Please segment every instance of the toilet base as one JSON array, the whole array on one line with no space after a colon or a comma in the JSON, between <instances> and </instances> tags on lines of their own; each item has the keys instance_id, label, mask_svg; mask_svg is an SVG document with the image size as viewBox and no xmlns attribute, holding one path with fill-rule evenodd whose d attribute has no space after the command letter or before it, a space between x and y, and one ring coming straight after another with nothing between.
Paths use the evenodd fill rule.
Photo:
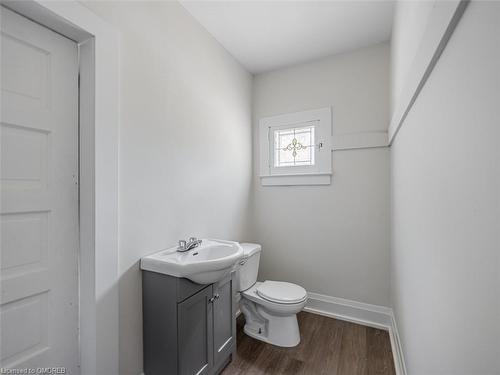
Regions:
<instances>
[{"instance_id":1,"label":"toilet base","mask_svg":"<svg viewBox=\"0 0 500 375\"><path fill-rule=\"evenodd\" d=\"M290 317L279 317L278 326L274 325L277 322L267 323L267 333L264 329L261 333L252 329L249 325L245 324L244 329L245 334L258 340L274 345L282 347L296 347L300 342L300 335L296 317L295 315ZM282 326L286 326L286 328L279 328Z\"/></svg>"},{"instance_id":2,"label":"toilet base","mask_svg":"<svg viewBox=\"0 0 500 375\"><path fill-rule=\"evenodd\" d=\"M244 327L244 332L251 337L276 346L285 347L292 347L297 346L300 342L300 334L296 314L282 315L276 315L270 312L265 308L243 298L240 302L240 308L245 317L246 323Z\"/></svg>"}]
</instances>

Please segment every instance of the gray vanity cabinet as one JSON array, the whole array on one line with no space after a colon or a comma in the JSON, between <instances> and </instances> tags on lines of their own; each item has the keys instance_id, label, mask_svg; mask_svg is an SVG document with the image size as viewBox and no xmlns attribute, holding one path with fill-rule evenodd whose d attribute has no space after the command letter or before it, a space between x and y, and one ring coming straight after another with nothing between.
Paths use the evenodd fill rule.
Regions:
<instances>
[{"instance_id":1,"label":"gray vanity cabinet","mask_svg":"<svg viewBox=\"0 0 500 375\"><path fill-rule=\"evenodd\" d=\"M212 286L209 286L178 304L178 344L179 374L184 375L189 375L194 374L203 375L208 374L213 365L213 339L213 295Z\"/></svg>"},{"instance_id":2,"label":"gray vanity cabinet","mask_svg":"<svg viewBox=\"0 0 500 375\"><path fill-rule=\"evenodd\" d=\"M215 299L213 304L214 324L214 359L215 363L219 363L225 358L226 358L234 346L234 341L236 338L234 334L235 330L234 324L235 322L232 318L235 314L233 306L233 285L231 277L214 284L214 293Z\"/></svg>"},{"instance_id":3,"label":"gray vanity cabinet","mask_svg":"<svg viewBox=\"0 0 500 375\"><path fill-rule=\"evenodd\" d=\"M144 371L145 375L208 375L217 374L230 362L236 347L233 279L231 275L217 283L208 285L200 285L183 278L179 278L143 270L143 317Z\"/></svg>"}]
</instances>

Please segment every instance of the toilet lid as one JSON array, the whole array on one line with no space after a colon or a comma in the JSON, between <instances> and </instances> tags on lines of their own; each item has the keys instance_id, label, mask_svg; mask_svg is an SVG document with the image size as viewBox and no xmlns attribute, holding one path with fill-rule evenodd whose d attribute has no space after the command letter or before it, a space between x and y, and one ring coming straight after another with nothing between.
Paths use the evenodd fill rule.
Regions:
<instances>
[{"instance_id":1,"label":"toilet lid","mask_svg":"<svg viewBox=\"0 0 500 375\"><path fill-rule=\"evenodd\" d=\"M258 286L257 291L258 295L267 300L278 303L296 303L304 301L307 296L306 290L300 286L292 283L275 281L265 281Z\"/></svg>"}]
</instances>

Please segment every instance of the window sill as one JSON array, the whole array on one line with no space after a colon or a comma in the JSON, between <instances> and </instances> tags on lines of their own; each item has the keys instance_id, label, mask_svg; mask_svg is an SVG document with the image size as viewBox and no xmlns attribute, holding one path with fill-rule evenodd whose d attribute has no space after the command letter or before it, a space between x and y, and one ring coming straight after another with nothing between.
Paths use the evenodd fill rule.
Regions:
<instances>
[{"instance_id":1,"label":"window sill","mask_svg":"<svg viewBox=\"0 0 500 375\"><path fill-rule=\"evenodd\" d=\"M261 175L260 177L262 186L286 186L327 185L331 185L331 173L309 173L305 174L294 174L272 175Z\"/></svg>"}]
</instances>

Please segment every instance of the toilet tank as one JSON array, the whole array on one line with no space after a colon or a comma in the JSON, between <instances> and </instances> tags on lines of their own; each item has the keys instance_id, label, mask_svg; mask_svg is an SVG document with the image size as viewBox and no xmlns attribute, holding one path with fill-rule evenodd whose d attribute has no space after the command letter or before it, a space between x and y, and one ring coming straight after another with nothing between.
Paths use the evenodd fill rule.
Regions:
<instances>
[{"instance_id":1,"label":"toilet tank","mask_svg":"<svg viewBox=\"0 0 500 375\"><path fill-rule=\"evenodd\" d=\"M243 249L244 253L244 258L238 265L236 272L236 291L238 292L243 291L250 288L256 283L259 266L261 247L259 244L247 243L240 243Z\"/></svg>"}]
</instances>

